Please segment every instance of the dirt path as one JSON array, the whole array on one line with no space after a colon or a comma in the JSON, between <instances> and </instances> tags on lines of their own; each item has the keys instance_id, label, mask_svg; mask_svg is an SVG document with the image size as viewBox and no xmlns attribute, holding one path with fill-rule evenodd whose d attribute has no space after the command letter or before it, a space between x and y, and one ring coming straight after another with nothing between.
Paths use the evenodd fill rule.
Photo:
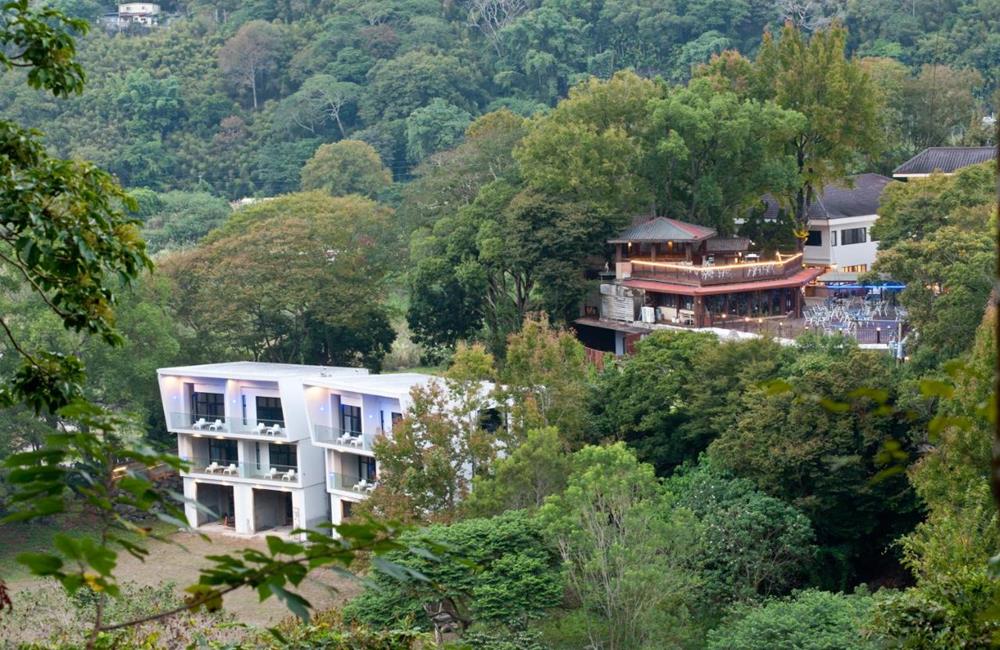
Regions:
<instances>
[{"instance_id":1,"label":"dirt path","mask_svg":"<svg viewBox=\"0 0 1000 650\"><path fill-rule=\"evenodd\" d=\"M119 568L116 572L120 579L151 586L173 581L178 585L178 593L197 580L199 569L210 564L204 559L206 555L227 553L244 548L266 549L266 541L259 537L249 538L226 535L212 535L208 543L195 534L177 533L171 538L183 545L154 543L150 547L150 555L144 563L123 552L119 558ZM332 609L361 591L359 584L327 570L317 570L310 574L298 591L317 609ZM241 589L225 596L224 608L233 613L238 620L249 625L263 627L272 625L290 615L287 608L273 597L261 603L254 591ZM15 598L17 590L40 584L34 580L15 580L11 585Z\"/></svg>"}]
</instances>

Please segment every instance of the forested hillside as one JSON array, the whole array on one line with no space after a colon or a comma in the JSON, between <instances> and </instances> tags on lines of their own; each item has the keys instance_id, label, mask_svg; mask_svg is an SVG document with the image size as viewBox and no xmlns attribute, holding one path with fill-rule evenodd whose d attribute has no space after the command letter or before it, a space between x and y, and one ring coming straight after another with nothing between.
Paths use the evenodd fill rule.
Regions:
<instances>
[{"instance_id":1,"label":"forested hillside","mask_svg":"<svg viewBox=\"0 0 1000 650\"><path fill-rule=\"evenodd\" d=\"M808 31L839 19L849 28L849 51L859 57L887 57L900 62L879 77L892 97L892 129L899 131L899 141L880 163L882 172L920 147L981 136L968 130L978 113L996 107L990 96L1000 59L1000 3L995 0L808 2L793 0L596 0L588 3L557 0L276 0L202 2L167 0L162 8L177 17L158 29L110 35L98 27L80 41L80 55L89 80L82 96L55 100L33 92L9 74L0 83L0 114L43 130L59 154L90 159L114 173L125 187L208 192L221 197L268 196L300 189L300 169L321 144L349 137L371 143L396 179L405 179L430 153L453 146L474 117L504 106L524 116L553 106L574 84L592 75L604 78L629 67L645 77L660 76L671 83L686 83L693 66L728 48L753 57L765 30L791 19ZM93 20L115 6L94 0L50 0L50 4Z\"/></svg>"}]
</instances>

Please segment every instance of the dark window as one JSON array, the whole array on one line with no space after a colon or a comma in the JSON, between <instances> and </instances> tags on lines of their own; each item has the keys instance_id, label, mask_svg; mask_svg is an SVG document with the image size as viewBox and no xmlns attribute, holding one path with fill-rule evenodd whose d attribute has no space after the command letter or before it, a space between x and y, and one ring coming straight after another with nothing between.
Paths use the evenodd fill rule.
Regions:
<instances>
[{"instance_id":1,"label":"dark window","mask_svg":"<svg viewBox=\"0 0 1000 650\"><path fill-rule=\"evenodd\" d=\"M283 424L283 412L280 398L256 396L257 422L267 424L265 425Z\"/></svg>"},{"instance_id":2,"label":"dark window","mask_svg":"<svg viewBox=\"0 0 1000 650\"><path fill-rule=\"evenodd\" d=\"M346 432L357 433L361 433L361 411L360 407L341 404L341 424L342 430Z\"/></svg>"},{"instance_id":3,"label":"dark window","mask_svg":"<svg viewBox=\"0 0 1000 650\"><path fill-rule=\"evenodd\" d=\"M238 463L238 458L237 441L233 440L222 440L212 439L208 441L209 445L209 461L227 465L231 463Z\"/></svg>"},{"instance_id":4,"label":"dark window","mask_svg":"<svg viewBox=\"0 0 1000 650\"><path fill-rule=\"evenodd\" d=\"M395 429L401 422L403 418L403 414L398 412L391 412L391 420L392 428Z\"/></svg>"},{"instance_id":5,"label":"dark window","mask_svg":"<svg viewBox=\"0 0 1000 650\"><path fill-rule=\"evenodd\" d=\"M269 444L269 463L271 467L277 467L278 469L297 468L297 462L296 447L293 445L281 445Z\"/></svg>"},{"instance_id":6,"label":"dark window","mask_svg":"<svg viewBox=\"0 0 1000 650\"><path fill-rule=\"evenodd\" d=\"M341 501L342 509L342 520L346 520L350 518L352 513L352 507L353 503L349 501Z\"/></svg>"},{"instance_id":7,"label":"dark window","mask_svg":"<svg viewBox=\"0 0 1000 650\"><path fill-rule=\"evenodd\" d=\"M831 246L838 246L837 242L838 238L837 231L831 231Z\"/></svg>"},{"instance_id":8,"label":"dark window","mask_svg":"<svg viewBox=\"0 0 1000 650\"><path fill-rule=\"evenodd\" d=\"M262 469L261 466L261 462L260 443L255 441L255 461L256 469L258 470Z\"/></svg>"},{"instance_id":9,"label":"dark window","mask_svg":"<svg viewBox=\"0 0 1000 650\"><path fill-rule=\"evenodd\" d=\"M818 230L809 230L807 238L805 244L807 246L822 246L822 232Z\"/></svg>"},{"instance_id":10,"label":"dark window","mask_svg":"<svg viewBox=\"0 0 1000 650\"><path fill-rule=\"evenodd\" d=\"M376 480L376 462L374 458L362 456L358 456L358 474L360 478L370 482Z\"/></svg>"},{"instance_id":11,"label":"dark window","mask_svg":"<svg viewBox=\"0 0 1000 650\"><path fill-rule=\"evenodd\" d=\"M192 395L192 409L195 422L198 418L215 419L220 419L224 417L224 394L212 393L194 392Z\"/></svg>"},{"instance_id":12,"label":"dark window","mask_svg":"<svg viewBox=\"0 0 1000 650\"><path fill-rule=\"evenodd\" d=\"M864 243L867 241L867 233L866 228L860 228L846 229L842 231L841 238L842 244L845 245Z\"/></svg>"},{"instance_id":13,"label":"dark window","mask_svg":"<svg viewBox=\"0 0 1000 650\"><path fill-rule=\"evenodd\" d=\"M501 426L503 422L502 416L498 410L490 408L492 409L485 409L480 416L480 425L483 430L489 433L495 433Z\"/></svg>"}]
</instances>

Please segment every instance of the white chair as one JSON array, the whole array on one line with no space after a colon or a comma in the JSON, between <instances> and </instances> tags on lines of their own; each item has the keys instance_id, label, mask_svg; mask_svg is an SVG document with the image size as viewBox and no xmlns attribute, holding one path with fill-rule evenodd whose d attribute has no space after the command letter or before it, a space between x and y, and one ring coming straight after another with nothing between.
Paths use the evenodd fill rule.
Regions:
<instances>
[{"instance_id":1,"label":"white chair","mask_svg":"<svg viewBox=\"0 0 1000 650\"><path fill-rule=\"evenodd\" d=\"M220 419L216 419L208 428L212 431L221 431L224 427L224 422Z\"/></svg>"},{"instance_id":2,"label":"white chair","mask_svg":"<svg viewBox=\"0 0 1000 650\"><path fill-rule=\"evenodd\" d=\"M338 444L345 445L349 444L352 438L351 434L346 432L340 436L337 440Z\"/></svg>"},{"instance_id":3,"label":"white chair","mask_svg":"<svg viewBox=\"0 0 1000 650\"><path fill-rule=\"evenodd\" d=\"M273 480L277 480L278 470L272 467L271 466L265 475L265 478Z\"/></svg>"},{"instance_id":4,"label":"white chair","mask_svg":"<svg viewBox=\"0 0 1000 650\"><path fill-rule=\"evenodd\" d=\"M376 489L378 485L377 481L370 483L365 487L365 492L369 494L370 494Z\"/></svg>"},{"instance_id":5,"label":"white chair","mask_svg":"<svg viewBox=\"0 0 1000 650\"><path fill-rule=\"evenodd\" d=\"M355 491L360 492L364 491L367 487L367 482L365 479L361 479L351 488Z\"/></svg>"},{"instance_id":6,"label":"white chair","mask_svg":"<svg viewBox=\"0 0 1000 650\"><path fill-rule=\"evenodd\" d=\"M212 461L205 469L205 473L214 473L222 469L220 465L216 461Z\"/></svg>"},{"instance_id":7,"label":"white chair","mask_svg":"<svg viewBox=\"0 0 1000 650\"><path fill-rule=\"evenodd\" d=\"M291 468L281 476L281 479L285 481L294 481L296 478L296 468Z\"/></svg>"},{"instance_id":8,"label":"white chair","mask_svg":"<svg viewBox=\"0 0 1000 650\"><path fill-rule=\"evenodd\" d=\"M282 429L281 425L277 423L267 428L265 432L269 435L273 435L278 436L282 435Z\"/></svg>"},{"instance_id":9,"label":"white chair","mask_svg":"<svg viewBox=\"0 0 1000 650\"><path fill-rule=\"evenodd\" d=\"M206 418L200 418L195 422L193 423L191 428L197 430L202 430L207 424Z\"/></svg>"},{"instance_id":10,"label":"white chair","mask_svg":"<svg viewBox=\"0 0 1000 650\"><path fill-rule=\"evenodd\" d=\"M264 423L258 423L256 427L256 428L252 431L258 435L264 435L266 431L266 427Z\"/></svg>"},{"instance_id":11,"label":"white chair","mask_svg":"<svg viewBox=\"0 0 1000 650\"><path fill-rule=\"evenodd\" d=\"M223 474L236 475L238 471L237 465L235 463L231 463L223 470Z\"/></svg>"},{"instance_id":12,"label":"white chair","mask_svg":"<svg viewBox=\"0 0 1000 650\"><path fill-rule=\"evenodd\" d=\"M350 443L351 447L363 447L363 440L361 436L351 436Z\"/></svg>"}]
</instances>

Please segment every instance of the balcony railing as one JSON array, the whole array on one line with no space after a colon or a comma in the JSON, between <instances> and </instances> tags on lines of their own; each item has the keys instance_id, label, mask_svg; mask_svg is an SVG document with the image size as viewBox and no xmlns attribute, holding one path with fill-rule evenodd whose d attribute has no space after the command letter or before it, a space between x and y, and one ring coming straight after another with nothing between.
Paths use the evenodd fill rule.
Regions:
<instances>
[{"instance_id":1,"label":"balcony railing","mask_svg":"<svg viewBox=\"0 0 1000 650\"><path fill-rule=\"evenodd\" d=\"M200 475L218 478L238 478L268 480L278 483L298 483L301 478L297 467L288 465L272 465L266 468L255 463L221 460L215 461L202 457L181 458L191 466L186 472L191 475Z\"/></svg>"},{"instance_id":2,"label":"balcony railing","mask_svg":"<svg viewBox=\"0 0 1000 650\"><path fill-rule=\"evenodd\" d=\"M371 434L364 434L357 432L346 431L338 427L333 427L326 425L313 425L313 430L317 442L327 443L348 450L356 451L360 450L372 452L375 435Z\"/></svg>"},{"instance_id":3,"label":"balcony railing","mask_svg":"<svg viewBox=\"0 0 1000 650\"><path fill-rule=\"evenodd\" d=\"M331 490L338 490L350 492L361 495L368 495L372 493L377 485L377 481L362 480L360 477L354 475L337 473L328 473L328 488Z\"/></svg>"},{"instance_id":4,"label":"balcony railing","mask_svg":"<svg viewBox=\"0 0 1000 650\"><path fill-rule=\"evenodd\" d=\"M170 429L197 432L203 432L207 434L233 434L266 438L288 438L288 432L284 421L271 419L259 421L251 418L233 417L174 412L169 414L169 421Z\"/></svg>"},{"instance_id":5,"label":"balcony railing","mask_svg":"<svg viewBox=\"0 0 1000 650\"><path fill-rule=\"evenodd\" d=\"M637 260L622 264L621 271L636 279L646 279L686 285L705 286L782 279L793 275L803 268L802 254L767 262L753 262L721 265L717 266L698 266Z\"/></svg>"}]
</instances>

